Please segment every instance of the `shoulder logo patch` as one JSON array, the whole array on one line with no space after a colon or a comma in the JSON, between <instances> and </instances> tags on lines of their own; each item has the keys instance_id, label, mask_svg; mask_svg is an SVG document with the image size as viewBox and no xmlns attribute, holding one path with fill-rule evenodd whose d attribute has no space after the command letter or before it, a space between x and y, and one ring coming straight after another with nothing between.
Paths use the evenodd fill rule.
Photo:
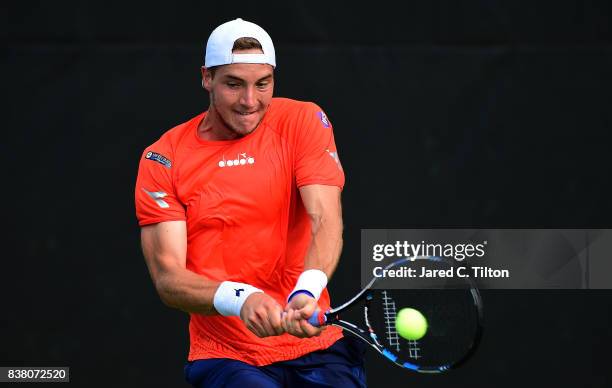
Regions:
<instances>
[{"instance_id":1,"label":"shoulder logo patch","mask_svg":"<svg viewBox=\"0 0 612 388\"><path fill-rule=\"evenodd\" d=\"M330 126L329 120L328 119L326 115L323 111L318 111L317 114L322 123L325 128L329 128Z\"/></svg>"},{"instance_id":2,"label":"shoulder logo patch","mask_svg":"<svg viewBox=\"0 0 612 388\"><path fill-rule=\"evenodd\" d=\"M145 155L145 159L147 159L155 161L163 165L168 168L171 168L172 164L170 160L164 156L158 153L150 151Z\"/></svg>"}]
</instances>

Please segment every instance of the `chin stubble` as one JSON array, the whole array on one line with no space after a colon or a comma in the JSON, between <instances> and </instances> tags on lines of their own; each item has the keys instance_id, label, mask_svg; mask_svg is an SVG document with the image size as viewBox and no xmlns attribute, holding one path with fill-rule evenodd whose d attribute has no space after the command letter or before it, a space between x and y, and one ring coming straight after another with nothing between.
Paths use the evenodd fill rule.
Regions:
<instances>
[{"instance_id":1,"label":"chin stubble","mask_svg":"<svg viewBox=\"0 0 612 388\"><path fill-rule=\"evenodd\" d=\"M213 91L210 92L211 98L211 106L215 111L217 116L221 120L225 127L232 131L234 133L241 137L249 134L254 131L254 129L258 126L261 121L261 120L251 129L248 132L244 133L238 130L234 127L229 124L217 109L216 106L215 101L216 99Z\"/></svg>"}]
</instances>

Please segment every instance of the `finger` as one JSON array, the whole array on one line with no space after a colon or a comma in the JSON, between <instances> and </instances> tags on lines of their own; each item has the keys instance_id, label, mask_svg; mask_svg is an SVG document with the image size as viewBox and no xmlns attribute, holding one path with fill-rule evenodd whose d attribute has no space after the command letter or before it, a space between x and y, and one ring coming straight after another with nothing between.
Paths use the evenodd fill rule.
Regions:
<instances>
[{"instance_id":1,"label":"finger","mask_svg":"<svg viewBox=\"0 0 612 388\"><path fill-rule=\"evenodd\" d=\"M301 308L301 315L303 319L308 319L312 315L313 315L318 306L316 301L312 298L310 301Z\"/></svg>"},{"instance_id":2,"label":"finger","mask_svg":"<svg viewBox=\"0 0 612 388\"><path fill-rule=\"evenodd\" d=\"M281 314L281 324L284 332L288 332L289 331L287 321L287 312L285 311L284 310Z\"/></svg>"},{"instance_id":3,"label":"finger","mask_svg":"<svg viewBox=\"0 0 612 388\"><path fill-rule=\"evenodd\" d=\"M282 312L280 306L275 306L275 307L270 310L272 311L269 311L268 318L270 324L273 330L275 335L280 335L284 333L284 329L283 329L281 316Z\"/></svg>"},{"instance_id":4,"label":"finger","mask_svg":"<svg viewBox=\"0 0 612 388\"><path fill-rule=\"evenodd\" d=\"M275 334L275 330L274 329L269 321L269 315L267 311L265 311L259 314L258 317L259 323L263 330L264 335L265 337L274 335Z\"/></svg>"},{"instance_id":5,"label":"finger","mask_svg":"<svg viewBox=\"0 0 612 388\"><path fill-rule=\"evenodd\" d=\"M295 313L295 310L291 309L289 309L288 313L287 311L286 321L288 328L288 332L290 332L293 336L295 332L295 321L294 317Z\"/></svg>"},{"instance_id":6,"label":"finger","mask_svg":"<svg viewBox=\"0 0 612 388\"><path fill-rule=\"evenodd\" d=\"M298 312L296 314L296 319L305 320L307 320L314 313L314 309L310 306L306 306L296 311Z\"/></svg>"},{"instance_id":7,"label":"finger","mask_svg":"<svg viewBox=\"0 0 612 388\"><path fill-rule=\"evenodd\" d=\"M301 312L296 311L296 313L294 316L294 329L295 335L301 338L305 338L309 336L307 332L304 330L303 326L303 322L307 322L301 318L300 313Z\"/></svg>"},{"instance_id":8,"label":"finger","mask_svg":"<svg viewBox=\"0 0 612 388\"><path fill-rule=\"evenodd\" d=\"M301 331L303 332L305 336L310 337L317 336L321 334L322 330L322 328L318 328L313 326L309 324L307 320L303 320L299 321Z\"/></svg>"},{"instance_id":9,"label":"finger","mask_svg":"<svg viewBox=\"0 0 612 388\"><path fill-rule=\"evenodd\" d=\"M297 312L296 310L290 310L288 314L287 320L290 334L291 334L302 339L304 334L302 331L299 324L299 320L296 316Z\"/></svg>"},{"instance_id":10,"label":"finger","mask_svg":"<svg viewBox=\"0 0 612 388\"><path fill-rule=\"evenodd\" d=\"M296 309L294 313L294 320L299 320L304 319L302 309Z\"/></svg>"},{"instance_id":11,"label":"finger","mask_svg":"<svg viewBox=\"0 0 612 388\"><path fill-rule=\"evenodd\" d=\"M246 327L254 334L258 337L262 338L263 337L264 337L262 328L257 324L253 321L250 321L249 319L249 321L245 323Z\"/></svg>"}]
</instances>

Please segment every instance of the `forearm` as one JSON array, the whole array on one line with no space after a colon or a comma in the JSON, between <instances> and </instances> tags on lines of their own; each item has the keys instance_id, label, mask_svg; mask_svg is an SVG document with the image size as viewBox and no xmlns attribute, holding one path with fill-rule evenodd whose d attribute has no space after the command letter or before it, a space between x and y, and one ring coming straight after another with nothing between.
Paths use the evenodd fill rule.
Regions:
<instances>
[{"instance_id":1,"label":"forearm","mask_svg":"<svg viewBox=\"0 0 612 388\"><path fill-rule=\"evenodd\" d=\"M158 274L155 282L155 286L160 297L167 306L179 309L186 312L207 315L217 314L213 304L215 293L220 283L208 279L184 268L177 268L177 269L162 271Z\"/></svg>"},{"instance_id":2,"label":"forearm","mask_svg":"<svg viewBox=\"0 0 612 388\"><path fill-rule=\"evenodd\" d=\"M186 312L207 315L220 314L226 316L241 316L242 307L252 294L263 292L248 284L229 281L220 282L211 280L187 269L186 261L187 247L187 238L186 225L184 221L169 221L143 227L141 231L142 248L146 263L158 294L166 305ZM264 329L261 333L270 334L268 330ZM248 321L257 321L255 318Z\"/></svg>"},{"instance_id":3,"label":"forearm","mask_svg":"<svg viewBox=\"0 0 612 388\"><path fill-rule=\"evenodd\" d=\"M343 243L342 235L343 227L341 214L338 212L324 212L320 214L310 214L311 219L312 231L311 241L306 254L304 264L304 270L313 269L317 269L322 270L330 279L337 266Z\"/></svg>"},{"instance_id":4,"label":"forearm","mask_svg":"<svg viewBox=\"0 0 612 388\"><path fill-rule=\"evenodd\" d=\"M141 231L141 240L144 257L152 279L159 296L166 305L188 312L210 315L217 313L213 304L215 293L220 283L213 281L186 269L187 238L186 223L182 221L169 221L143 227Z\"/></svg>"}]
</instances>

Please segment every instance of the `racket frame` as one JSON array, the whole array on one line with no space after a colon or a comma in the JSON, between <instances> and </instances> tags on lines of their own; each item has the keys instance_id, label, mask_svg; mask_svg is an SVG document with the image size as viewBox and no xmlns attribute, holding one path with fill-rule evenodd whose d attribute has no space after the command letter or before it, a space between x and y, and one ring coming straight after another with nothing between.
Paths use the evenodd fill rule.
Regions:
<instances>
[{"instance_id":1,"label":"racket frame","mask_svg":"<svg viewBox=\"0 0 612 388\"><path fill-rule=\"evenodd\" d=\"M475 352L481 340L483 332L483 315L482 300L478 289L472 278L465 278L469 283L469 287L477 317L475 335L469 348L461 358L451 363L432 367L427 367L404 361L398 363L398 357L379 342L376 334L369 324L368 317L369 302L372 298L372 286L379 279L374 276L365 287L352 298L343 304L335 308L329 310L323 314L318 314L311 316L311 323L317 322L317 327L326 324L340 327L365 341L377 351L395 364L403 368L412 370L421 373L429 373L433 374L446 372L451 369L455 369L465 363ZM352 308L363 300L365 304L364 308L364 320L368 329L368 331L350 322L340 319L340 314L344 311ZM389 264L384 268L385 270L410 262L417 260L426 260L442 262L449 262L449 259L430 256L415 256L401 259Z\"/></svg>"}]
</instances>

